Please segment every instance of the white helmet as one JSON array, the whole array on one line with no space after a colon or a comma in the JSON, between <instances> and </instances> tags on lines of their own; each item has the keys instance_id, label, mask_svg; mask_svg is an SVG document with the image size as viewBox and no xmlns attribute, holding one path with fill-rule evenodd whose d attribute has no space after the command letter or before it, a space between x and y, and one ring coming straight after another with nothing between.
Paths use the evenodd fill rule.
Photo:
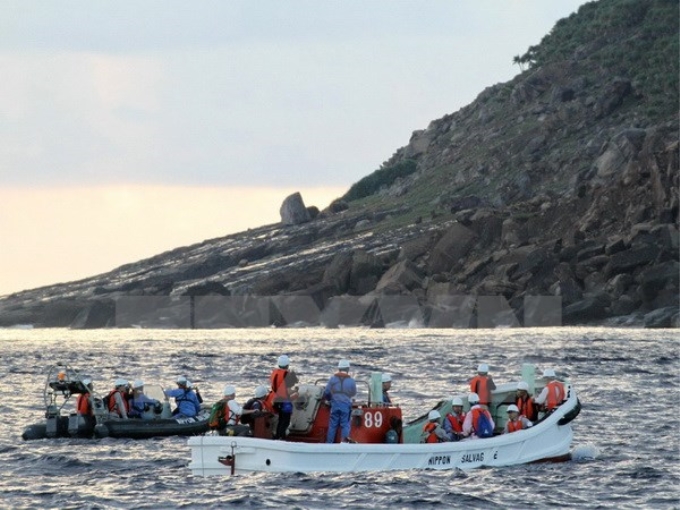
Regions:
<instances>
[{"instance_id":1,"label":"white helmet","mask_svg":"<svg viewBox=\"0 0 680 510\"><path fill-rule=\"evenodd\" d=\"M520 390L529 391L529 385L528 383L524 381L520 381L517 386L517 390Z\"/></svg>"},{"instance_id":2,"label":"white helmet","mask_svg":"<svg viewBox=\"0 0 680 510\"><path fill-rule=\"evenodd\" d=\"M193 383L191 381L187 380L186 384L186 388L188 389L192 389L193 387Z\"/></svg>"},{"instance_id":3,"label":"white helmet","mask_svg":"<svg viewBox=\"0 0 680 510\"><path fill-rule=\"evenodd\" d=\"M392 381L391 374L387 373L383 373L382 376L382 381L383 383L390 382Z\"/></svg>"},{"instance_id":4,"label":"white helmet","mask_svg":"<svg viewBox=\"0 0 680 510\"><path fill-rule=\"evenodd\" d=\"M144 382L141 380L135 380L132 386L133 389L139 389L143 387L144 387Z\"/></svg>"},{"instance_id":5,"label":"white helmet","mask_svg":"<svg viewBox=\"0 0 680 510\"><path fill-rule=\"evenodd\" d=\"M479 397L477 393L469 393L467 399L470 405L473 405L479 403Z\"/></svg>"},{"instance_id":6,"label":"white helmet","mask_svg":"<svg viewBox=\"0 0 680 510\"><path fill-rule=\"evenodd\" d=\"M186 376L182 375L177 378L176 383L180 385L185 385L187 384L187 380Z\"/></svg>"},{"instance_id":7,"label":"white helmet","mask_svg":"<svg viewBox=\"0 0 680 510\"><path fill-rule=\"evenodd\" d=\"M285 368L289 366L290 362L289 357L286 355L280 355L278 359L278 366L282 368Z\"/></svg>"},{"instance_id":8,"label":"white helmet","mask_svg":"<svg viewBox=\"0 0 680 510\"><path fill-rule=\"evenodd\" d=\"M89 378L85 378L81 381L84 386L90 386L88 385L92 384L92 380Z\"/></svg>"},{"instance_id":9,"label":"white helmet","mask_svg":"<svg viewBox=\"0 0 680 510\"><path fill-rule=\"evenodd\" d=\"M515 412L519 413L519 409L516 405L512 404L508 406L507 411L508 413L513 412Z\"/></svg>"},{"instance_id":10,"label":"white helmet","mask_svg":"<svg viewBox=\"0 0 680 510\"><path fill-rule=\"evenodd\" d=\"M236 391L234 386L232 385L226 385L223 390L223 395L226 396L235 395Z\"/></svg>"},{"instance_id":11,"label":"white helmet","mask_svg":"<svg viewBox=\"0 0 680 510\"><path fill-rule=\"evenodd\" d=\"M553 369L547 368L549 369L545 369L543 373L543 377L548 378L552 378L556 377L555 372Z\"/></svg>"},{"instance_id":12,"label":"white helmet","mask_svg":"<svg viewBox=\"0 0 680 510\"><path fill-rule=\"evenodd\" d=\"M115 387L128 386L128 382L126 379L120 378L118 379L116 379L114 385Z\"/></svg>"},{"instance_id":13,"label":"white helmet","mask_svg":"<svg viewBox=\"0 0 680 510\"><path fill-rule=\"evenodd\" d=\"M344 370L348 370L350 367L350 362L346 359L341 359L338 364L338 369Z\"/></svg>"},{"instance_id":14,"label":"white helmet","mask_svg":"<svg viewBox=\"0 0 680 510\"><path fill-rule=\"evenodd\" d=\"M267 388L265 386L261 385L256 388L254 394L255 398L261 398L265 397L268 392Z\"/></svg>"},{"instance_id":15,"label":"white helmet","mask_svg":"<svg viewBox=\"0 0 680 510\"><path fill-rule=\"evenodd\" d=\"M485 363L483 363L478 365L477 372L485 374L488 373L489 369L488 365Z\"/></svg>"},{"instance_id":16,"label":"white helmet","mask_svg":"<svg viewBox=\"0 0 680 510\"><path fill-rule=\"evenodd\" d=\"M431 421L437 420L441 418L441 414L437 410L433 410L428 413L428 420Z\"/></svg>"},{"instance_id":17,"label":"white helmet","mask_svg":"<svg viewBox=\"0 0 680 510\"><path fill-rule=\"evenodd\" d=\"M452 406L463 406L463 402L461 398L459 397L454 397L451 402Z\"/></svg>"}]
</instances>

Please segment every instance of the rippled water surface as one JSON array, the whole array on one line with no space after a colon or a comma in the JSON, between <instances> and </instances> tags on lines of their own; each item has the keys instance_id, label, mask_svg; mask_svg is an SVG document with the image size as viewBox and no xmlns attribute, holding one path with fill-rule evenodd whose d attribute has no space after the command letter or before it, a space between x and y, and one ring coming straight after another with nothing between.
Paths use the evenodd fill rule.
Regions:
<instances>
[{"instance_id":1,"label":"rippled water surface","mask_svg":"<svg viewBox=\"0 0 680 510\"><path fill-rule=\"evenodd\" d=\"M566 328L535 330L384 330L340 329L179 331L119 330L80 331L58 330L0 330L0 373L7 389L0 403L3 418L0 440L0 508L228 508L426 508L680 508L679 417L680 387L677 331ZM597 449L597 458L564 463L469 471L417 471L359 474L259 474L229 478L194 478L187 468L190 455L185 439L176 437L137 441L118 439L90 440L63 439L23 442L20 436L25 425L41 420L45 367L60 360L95 376L95 388L104 393L116 377L158 382L169 388L179 373L199 382L205 401L217 400L223 384L232 383L238 388L237 399L244 403L257 385L265 382L280 353L288 354L303 383L329 377L340 357L350 358L355 378L366 378L374 369L393 373L393 398L402 405L406 419L420 415L441 398L464 391L478 363L487 362L497 383L518 379L522 363L533 362L538 368L553 367L570 376L584 405L574 425L576 451Z\"/></svg>"}]
</instances>

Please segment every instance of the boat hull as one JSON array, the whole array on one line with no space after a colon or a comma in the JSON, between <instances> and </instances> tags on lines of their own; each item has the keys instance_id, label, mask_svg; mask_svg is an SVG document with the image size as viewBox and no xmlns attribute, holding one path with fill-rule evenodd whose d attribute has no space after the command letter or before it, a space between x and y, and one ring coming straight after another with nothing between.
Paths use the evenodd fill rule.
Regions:
<instances>
[{"instance_id":1,"label":"boat hull","mask_svg":"<svg viewBox=\"0 0 680 510\"><path fill-rule=\"evenodd\" d=\"M203 476L236 474L256 471L265 472L350 472L416 469L470 469L482 467L498 467L552 460L565 460L569 455L573 434L571 426L571 418L564 423L563 417L581 407L573 390L569 400L554 412L532 428L486 439L471 439L462 441L431 444L354 444L350 443L322 444L297 443L245 437L228 437L206 436L190 438L188 443L192 451L192 458L189 467L194 475Z\"/></svg>"},{"instance_id":2,"label":"boat hull","mask_svg":"<svg viewBox=\"0 0 680 510\"><path fill-rule=\"evenodd\" d=\"M108 420L96 425L81 422L74 426L72 417L61 416L56 418L54 425L50 426L46 423L40 423L27 426L22 435L23 440L34 440L58 437L64 437L101 438L105 437L139 439L145 439L155 437L178 436L191 436L205 433L209 430L208 421L209 411L205 410L196 418L189 418Z\"/></svg>"}]
</instances>

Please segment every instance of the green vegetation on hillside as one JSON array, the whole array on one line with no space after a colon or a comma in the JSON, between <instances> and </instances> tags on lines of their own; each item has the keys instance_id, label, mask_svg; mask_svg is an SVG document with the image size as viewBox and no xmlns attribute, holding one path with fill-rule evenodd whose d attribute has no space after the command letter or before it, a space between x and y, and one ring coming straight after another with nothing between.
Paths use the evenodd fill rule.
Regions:
<instances>
[{"instance_id":1,"label":"green vegetation on hillside","mask_svg":"<svg viewBox=\"0 0 680 510\"><path fill-rule=\"evenodd\" d=\"M388 187L394 183L397 179L410 175L416 171L416 162L412 160L405 160L392 166L380 168L351 186L348 192L342 198L343 200L352 201L370 196L376 193L383 187Z\"/></svg>"},{"instance_id":2,"label":"green vegetation on hillside","mask_svg":"<svg viewBox=\"0 0 680 510\"><path fill-rule=\"evenodd\" d=\"M679 16L679 0L601 0L582 5L577 12L558 21L550 33L543 38L539 45L531 46L524 55L515 58L515 62L537 67L570 59L588 59L597 65L632 79L637 90L643 94L648 106L647 112L652 118L666 115L669 111L677 113L678 100L680 48L678 44Z\"/></svg>"}]
</instances>

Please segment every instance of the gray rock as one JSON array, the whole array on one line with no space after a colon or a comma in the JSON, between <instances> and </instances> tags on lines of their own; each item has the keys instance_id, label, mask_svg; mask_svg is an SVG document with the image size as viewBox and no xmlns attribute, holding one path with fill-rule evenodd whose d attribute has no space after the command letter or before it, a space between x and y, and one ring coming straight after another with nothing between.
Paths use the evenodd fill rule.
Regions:
<instances>
[{"instance_id":1,"label":"gray rock","mask_svg":"<svg viewBox=\"0 0 680 510\"><path fill-rule=\"evenodd\" d=\"M300 193L297 192L285 198L280 208L281 222L285 225L296 225L308 222L311 220L309 212L305 206Z\"/></svg>"},{"instance_id":2,"label":"gray rock","mask_svg":"<svg viewBox=\"0 0 680 510\"><path fill-rule=\"evenodd\" d=\"M376 292L379 292L391 286L395 286L396 288L410 291L422 287L424 276L415 264L408 260L404 259L394 265L389 269L383 275L376 286Z\"/></svg>"},{"instance_id":3,"label":"gray rock","mask_svg":"<svg viewBox=\"0 0 680 510\"><path fill-rule=\"evenodd\" d=\"M446 232L433 249L429 264L429 272L432 274L443 272L447 272L458 265L460 259L469 253L474 245L477 237L473 231L458 223L454 223Z\"/></svg>"},{"instance_id":4,"label":"gray rock","mask_svg":"<svg viewBox=\"0 0 680 510\"><path fill-rule=\"evenodd\" d=\"M644 317L644 326L647 328L668 328L672 327L674 319L678 314L678 306L673 307L669 307L658 309L648 313Z\"/></svg>"}]
</instances>

